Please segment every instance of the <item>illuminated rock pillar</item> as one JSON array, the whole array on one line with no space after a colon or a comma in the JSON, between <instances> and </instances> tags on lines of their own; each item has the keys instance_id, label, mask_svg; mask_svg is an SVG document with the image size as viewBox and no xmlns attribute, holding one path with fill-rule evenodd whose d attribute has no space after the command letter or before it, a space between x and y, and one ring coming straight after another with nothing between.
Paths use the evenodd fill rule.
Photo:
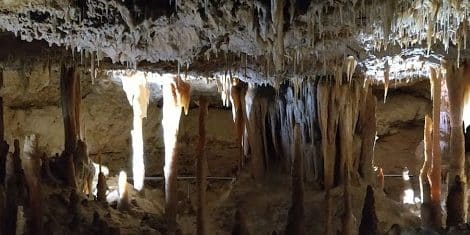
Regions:
<instances>
[{"instance_id":1,"label":"illuminated rock pillar","mask_svg":"<svg viewBox=\"0 0 470 235\"><path fill-rule=\"evenodd\" d=\"M165 212L167 220L168 231L167 234L172 235L176 233L177 195L177 175L178 171L177 158L177 139L182 106L184 109L186 115L189 110L189 102L190 86L178 77L176 77L170 82L163 85L163 116L162 123L164 135L165 155L164 175L165 177Z\"/></svg>"},{"instance_id":2,"label":"illuminated rock pillar","mask_svg":"<svg viewBox=\"0 0 470 235\"><path fill-rule=\"evenodd\" d=\"M147 84L147 80L143 74L136 73L130 76L123 76L121 79L125 93L126 91L127 98L133 110L133 130L131 131L133 158L132 156L134 188L140 191L143 187L145 174L144 151L142 123L142 119L147 117L147 109L149 101L149 92Z\"/></svg>"}]
</instances>

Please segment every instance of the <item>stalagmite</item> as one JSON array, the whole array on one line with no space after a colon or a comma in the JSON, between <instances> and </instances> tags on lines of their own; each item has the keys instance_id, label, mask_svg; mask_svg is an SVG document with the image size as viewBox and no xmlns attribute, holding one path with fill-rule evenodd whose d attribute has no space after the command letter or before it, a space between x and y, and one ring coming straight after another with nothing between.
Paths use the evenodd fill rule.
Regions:
<instances>
[{"instance_id":1,"label":"stalagmite","mask_svg":"<svg viewBox=\"0 0 470 235\"><path fill-rule=\"evenodd\" d=\"M43 231L42 228L43 224L42 219L42 199L40 171L41 164L40 160L40 156L37 151L37 139L35 135L25 136L24 144L22 160L22 166L23 166L26 184L27 184L28 192L27 198L28 198L27 206L25 207L26 221L26 234L37 234L41 235Z\"/></svg>"},{"instance_id":2,"label":"stalagmite","mask_svg":"<svg viewBox=\"0 0 470 235\"><path fill-rule=\"evenodd\" d=\"M379 170L378 176L377 177L377 181L378 187L382 192L384 189L384 175L383 168L380 167Z\"/></svg>"},{"instance_id":3,"label":"stalagmite","mask_svg":"<svg viewBox=\"0 0 470 235\"><path fill-rule=\"evenodd\" d=\"M197 177L198 199L197 222L197 234L202 235L207 234L207 224L206 220L207 216L206 202L207 172L206 173L207 165L207 158L204 152L205 145L206 141L206 121L208 113L208 102L206 98L201 96L199 99L199 140L197 148Z\"/></svg>"},{"instance_id":4,"label":"stalagmite","mask_svg":"<svg viewBox=\"0 0 470 235\"><path fill-rule=\"evenodd\" d=\"M0 229L3 229L3 235L12 235L16 234L17 215L18 207L18 202L21 172L21 162L19 156L19 142L16 138L14 141L14 153L8 155L6 166L5 189L6 198L5 199L5 213L4 224L2 224Z\"/></svg>"},{"instance_id":5,"label":"stalagmite","mask_svg":"<svg viewBox=\"0 0 470 235\"><path fill-rule=\"evenodd\" d=\"M441 90L441 80L440 73L436 75L436 70L432 67L430 72L431 76L431 90L433 102L433 109L432 120L437 120L432 122L433 125L432 130L432 163L431 168L429 172L429 181L431 189L432 215L433 220L433 224L435 228L440 228L442 225L441 200L441 160L440 133L440 124Z\"/></svg>"},{"instance_id":6,"label":"stalagmite","mask_svg":"<svg viewBox=\"0 0 470 235\"><path fill-rule=\"evenodd\" d=\"M453 63L448 62L444 64L446 71L446 81L448 93L450 123L451 129L450 136L449 163L449 173L448 177L449 181L449 189L447 201L447 226L453 226L464 221L465 190L458 190L462 188L466 188L466 182L464 170L465 161L464 148L464 138L462 124L464 90L468 82L464 80L462 72L466 72L469 68L465 65L463 65L459 72Z\"/></svg>"},{"instance_id":7,"label":"stalagmite","mask_svg":"<svg viewBox=\"0 0 470 235\"><path fill-rule=\"evenodd\" d=\"M77 229L80 221L80 201L79 196L76 190L74 189L72 189L69 196L68 211L67 211L69 216L71 220L69 226L69 227L73 229Z\"/></svg>"},{"instance_id":8,"label":"stalagmite","mask_svg":"<svg viewBox=\"0 0 470 235\"><path fill-rule=\"evenodd\" d=\"M428 176L430 172L432 163L432 124L433 126L432 120L427 114L425 118L424 139L424 160L423 165L421 169L419 178L420 182L421 200L422 204L421 205L421 214L422 222L421 220L423 226L428 227L433 224L432 218L431 192L430 184Z\"/></svg>"},{"instance_id":9,"label":"stalagmite","mask_svg":"<svg viewBox=\"0 0 470 235\"><path fill-rule=\"evenodd\" d=\"M293 160L291 172L292 184L291 208L289 209L287 226L286 227L286 234L292 234L297 235L306 234L305 227L304 204L303 173L303 156L301 144L302 139L300 127L297 123L294 127L294 137Z\"/></svg>"},{"instance_id":10,"label":"stalagmite","mask_svg":"<svg viewBox=\"0 0 470 235\"><path fill-rule=\"evenodd\" d=\"M375 210L375 203L374 192L372 186L368 185L367 188L366 195L364 201L364 205L362 211L362 217L361 222L359 228L359 233L357 234L364 235L374 235L378 234L378 221Z\"/></svg>"},{"instance_id":11,"label":"stalagmite","mask_svg":"<svg viewBox=\"0 0 470 235\"><path fill-rule=\"evenodd\" d=\"M64 168L64 172L68 186L77 187L73 156L73 154L76 148L77 141L80 135L79 117L79 110L81 98L80 93L80 81L78 73L74 68L69 68L62 64L60 82L61 98L63 119L64 123L65 149L63 154Z\"/></svg>"},{"instance_id":12,"label":"stalagmite","mask_svg":"<svg viewBox=\"0 0 470 235\"><path fill-rule=\"evenodd\" d=\"M106 200L106 193L108 186L107 188L106 179L104 174L102 171L101 164L100 162L99 167L98 180L96 188L97 188L97 200L103 202L107 201Z\"/></svg>"},{"instance_id":13,"label":"stalagmite","mask_svg":"<svg viewBox=\"0 0 470 235\"><path fill-rule=\"evenodd\" d=\"M165 153L165 164L164 168L165 182L165 212L167 220L168 230L168 234L171 235L176 232L177 194L177 182L176 180L178 167L177 166L177 152L176 145L177 141L180 117L181 117L181 110L182 106L186 115L189 111L190 85L182 81L180 77L175 77L172 81L165 84L163 88L163 116L162 123L164 135Z\"/></svg>"},{"instance_id":14,"label":"stalagmite","mask_svg":"<svg viewBox=\"0 0 470 235\"><path fill-rule=\"evenodd\" d=\"M129 190L127 184L127 175L125 171L122 171L119 173L118 186L119 199L117 208L122 211L126 211L130 209L130 205Z\"/></svg>"},{"instance_id":15,"label":"stalagmite","mask_svg":"<svg viewBox=\"0 0 470 235\"><path fill-rule=\"evenodd\" d=\"M133 109L133 130L131 131L133 156L132 158L133 170L134 188L140 191L143 187L145 174L144 155L142 124L142 119L147 117L147 108L148 106L150 93L147 85L147 81L146 77L139 73L136 73L131 76L122 76L121 80L129 102Z\"/></svg>"}]
</instances>

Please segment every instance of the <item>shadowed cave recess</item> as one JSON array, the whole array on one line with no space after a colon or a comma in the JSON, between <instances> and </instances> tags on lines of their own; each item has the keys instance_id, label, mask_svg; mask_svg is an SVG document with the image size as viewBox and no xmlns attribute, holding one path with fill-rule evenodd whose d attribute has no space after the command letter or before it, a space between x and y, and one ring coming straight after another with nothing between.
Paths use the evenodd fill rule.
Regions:
<instances>
[{"instance_id":1,"label":"shadowed cave recess","mask_svg":"<svg viewBox=\"0 0 470 235\"><path fill-rule=\"evenodd\" d=\"M470 173L470 51L467 47L470 19L470 0L269 0L0 0L0 235L99 234L263 235L352 234L470 234L468 180Z\"/></svg>"}]
</instances>

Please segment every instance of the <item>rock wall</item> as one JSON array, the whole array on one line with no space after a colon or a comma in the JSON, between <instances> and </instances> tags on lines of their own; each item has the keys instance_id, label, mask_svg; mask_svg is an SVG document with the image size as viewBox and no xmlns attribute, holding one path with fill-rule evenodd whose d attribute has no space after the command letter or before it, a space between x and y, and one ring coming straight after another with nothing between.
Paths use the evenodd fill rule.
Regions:
<instances>
[{"instance_id":1,"label":"rock wall","mask_svg":"<svg viewBox=\"0 0 470 235\"><path fill-rule=\"evenodd\" d=\"M420 122L424 123L424 119L425 115L431 111L432 105L430 100L422 97L414 96L409 94L403 93L395 93L388 96L386 102L387 103L379 102L377 104L377 135L387 135L396 133L396 126L406 125L407 123Z\"/></svg>"}]
</instances>

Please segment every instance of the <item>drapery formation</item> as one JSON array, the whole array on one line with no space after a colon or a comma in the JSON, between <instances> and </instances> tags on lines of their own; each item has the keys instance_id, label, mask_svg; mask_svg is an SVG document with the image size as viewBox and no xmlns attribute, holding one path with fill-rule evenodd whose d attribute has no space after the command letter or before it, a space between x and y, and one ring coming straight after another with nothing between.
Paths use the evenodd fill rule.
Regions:
<instances>
[{"instance_id":1,"label":"drapery formation","mask_svg":"<svg viewBox=\"0 0 470 235\"><path fill-rule=\"evenodd\" d=\"M376 98L371 92L369 87L360 80L342 84L328 80L321 79L317 80L304 80L298 90L288 85L281 86L277 97L274 88L261 86L249 85L245 98L245 108L248 143L244 145L245 151L251 159L253 177L260 178L268 171L277 170L285 171L289 169L293 158L291 150L294 145L294 124L298 122L301 132L301 143L303 154L304 179L311 182L315 181L328 189L336 186L344 182L344 178L347 168L353 178L361 177L370 181L374 180L372 165L375 140L375 110Z\"/></svg>"}]
</instances>

